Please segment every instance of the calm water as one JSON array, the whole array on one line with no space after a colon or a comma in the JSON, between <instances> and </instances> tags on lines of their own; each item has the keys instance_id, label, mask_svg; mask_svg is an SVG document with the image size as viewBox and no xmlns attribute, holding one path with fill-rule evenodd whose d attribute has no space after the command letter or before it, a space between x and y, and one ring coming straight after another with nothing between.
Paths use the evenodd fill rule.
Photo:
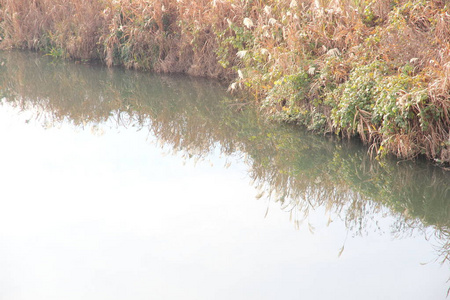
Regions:
<instances>
[{"instance_id":1,"label":"calm water","mask_svg":"<svg viewBox=\"0 0 450 300\"><path fill-rule=\"evenodd\" d=\"M230 103L223 87L213 82L179 76L158 76L97 66L58 62L34 53L0 53L0 139L0 299L311 299L446 299L450 270L448 262L443 262L450 252L450 173L423 163L370 160L361 146L310 135L298 129L264 122L252 108Z\"/></svg>"}]
</instances>

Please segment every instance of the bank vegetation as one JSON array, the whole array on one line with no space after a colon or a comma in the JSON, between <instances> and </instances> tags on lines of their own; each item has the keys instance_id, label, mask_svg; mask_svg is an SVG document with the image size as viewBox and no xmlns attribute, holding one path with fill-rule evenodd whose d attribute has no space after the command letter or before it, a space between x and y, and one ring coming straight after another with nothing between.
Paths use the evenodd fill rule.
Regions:
<instances>
[{"instance_id":1,"label":"bank vegetation","mask_svg":"<svg viewBox=\"0 0 450 300\"><path fill-rule=\"evenodd\" d=\"M447 1L365 0L200 0L0 0L0 34L2 48L17 48L43 51L53 56L82 61L100 60L110 66L116 65L164 73L178 72L221 79L229 84L230 89L256 102L269 117L301 125L319 133L333 133L348 137L358 137L368 144L370 151L379 156L391 154L408 159L423 155L441 164L450 164L450 11Z\"/></svg>"}]
</instances>

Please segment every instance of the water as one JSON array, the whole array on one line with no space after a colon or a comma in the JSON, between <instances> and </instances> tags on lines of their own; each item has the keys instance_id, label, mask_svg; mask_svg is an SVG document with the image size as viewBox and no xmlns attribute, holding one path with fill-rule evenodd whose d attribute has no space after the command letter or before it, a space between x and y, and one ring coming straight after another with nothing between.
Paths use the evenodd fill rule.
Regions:
<instances>
[{"instance_id":1,"label":"water","mask_svg":"<svg viewBox=\"0 0 450 300\"><path fill-rule=\"evenodd\" d=\"M373 161L361 145L336 141L326 137L310 135L299 129L265 122L249 105L231 104L223 87L215 82L178 76L158 76L98 66L55 61L33 53L1 52L0 85L3 98L0 107L0 287L0 299L331 299L446 299L450 270L445 258L449 254L450 174L423 162Z\"/></svg>"}]
</instances>

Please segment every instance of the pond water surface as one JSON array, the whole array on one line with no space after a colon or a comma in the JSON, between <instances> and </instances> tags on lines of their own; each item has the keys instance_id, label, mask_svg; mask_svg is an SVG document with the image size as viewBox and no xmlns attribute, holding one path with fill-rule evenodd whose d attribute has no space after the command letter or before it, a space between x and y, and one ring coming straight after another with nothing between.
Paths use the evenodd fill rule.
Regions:
<instances>
[{"instance_id":1,"label":"pond water surface","mask_svg":"<svg viewBox=\"0 0 450 300\"><path fill-rule=\"evenodd\" d=\"M265 122L251 106L232 103L223 86L214 82L181 76L163 76L52 60L34 53L4 52L0 54L0 184L0 299L316 299L446 299L450 274L448 259L450 248L450 173L429 164L370 159L361 145L336 141L328 137L311 135L297 128Z\"/></svg>"}]
</instances>

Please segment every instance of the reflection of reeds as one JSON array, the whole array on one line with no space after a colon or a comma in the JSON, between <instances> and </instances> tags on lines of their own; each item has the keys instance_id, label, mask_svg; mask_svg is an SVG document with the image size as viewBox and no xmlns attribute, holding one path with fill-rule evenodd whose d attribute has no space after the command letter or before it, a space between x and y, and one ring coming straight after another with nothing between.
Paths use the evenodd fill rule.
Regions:
<instances>
[{"instance_id":1,"label":"reflection of reeds","mask_svg":"<svg viewBox=\"0 0 450 300\"><path fill-rule=\"evenodd\" d=\"M442 259L448 260L449 247L450 207L449 173L426 164L406 162L395 163L387 159L382 163L369 159L364 150L357 145L330 140L308 134L296 128L268 123L261 120L255 110L242 108L235 112L224 102L226 95L222 86L216 82L182 77L155 76L122 70L114 70L101 67L66 63L52 63L49 57L40 58L36 54L12 52L2 54L4 64L0 69L0 91L7 101L23 110L35 109L53 123L70 122L76 126L95 125L112 119L120 126L149 130L164 144L189 156L204 157L218 146L224 154L245 153L248 157L250 176L266 195L272 195L272 199L279 202L284 209L291 211L296 222L307 216L311 209L321 207L344 218L349 229L361 233L376 222L371 219L379 212L388 213L398 220L392 229L398 233L413 229L433 227L443 246L439 249Z\"/></svg>"}]
</instances>

